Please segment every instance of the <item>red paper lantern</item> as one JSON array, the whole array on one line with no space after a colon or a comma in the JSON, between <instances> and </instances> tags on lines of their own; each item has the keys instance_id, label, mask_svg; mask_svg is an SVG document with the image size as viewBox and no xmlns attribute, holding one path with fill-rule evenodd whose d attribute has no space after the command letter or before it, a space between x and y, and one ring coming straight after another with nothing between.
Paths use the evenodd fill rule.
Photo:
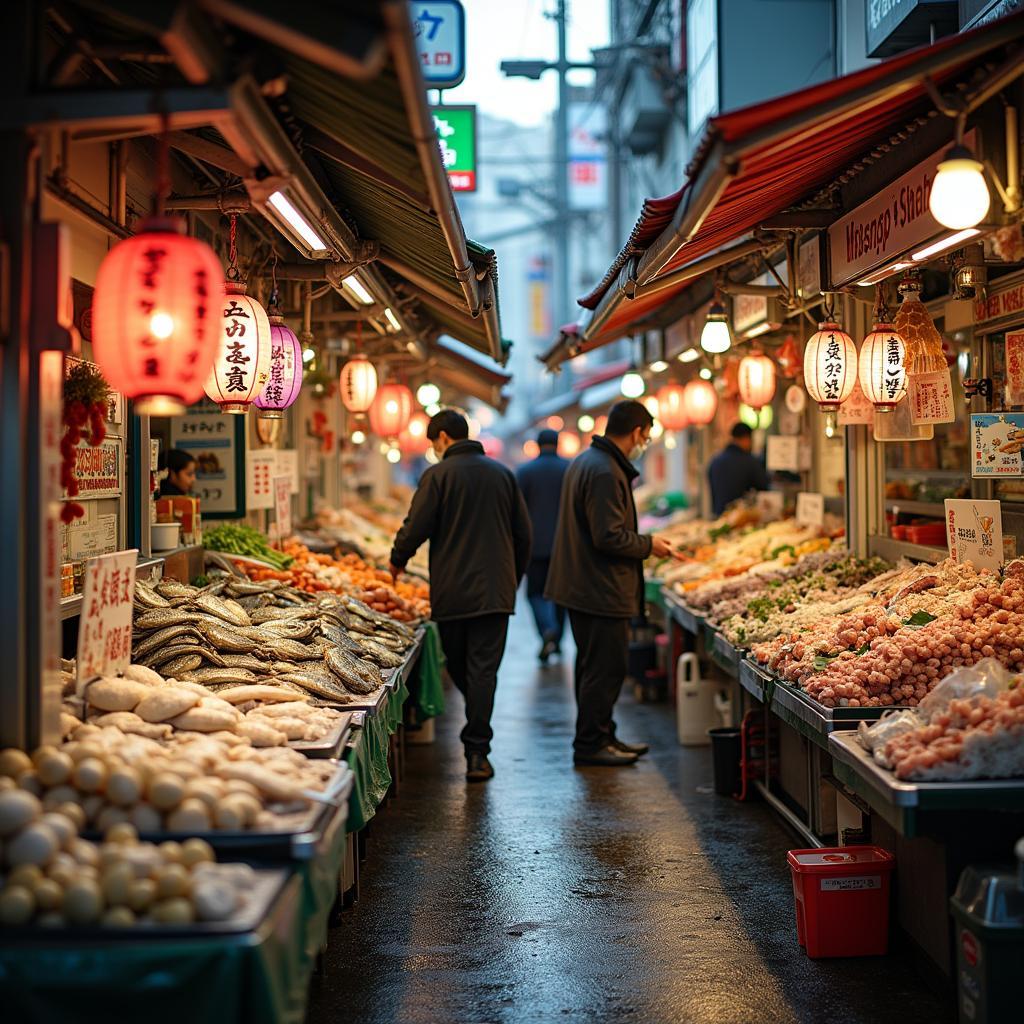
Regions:
<instances>
[{"instance_id":1,"label":"red paper lantern","mask_svg":"<svg viewBox=\"0 0 1024 1024\"><path fill-rule=\"evenodd\" d=\"M226 298L222 310L221 334L213 368L204 386L207 396L218 404L222 413L245 414L260 394L269 379L272 343L269 319L263 306L245 293L245 285L230 280L225 286Z\"/></svg>"},{"instance_id":2,"label":"red paper lantern","mask_svg":"<svg viewBox=\"0 0 1024 1024\"><path fill-rule=\"evenodd\" d=\"M427 428L429 424L429 417L420 412L413 414L407 426L399 438L400 447L404 453L414 455L424 454L431 446L427 434Z\"/></svg>"},{"instance_id":3,"label":"red paper lantern","mask_svg":"<svg viewBox=\"0 0 1024 1024\"><path fill-rule=\"evenodd\" d=\"M685 389L683 385L672 382L659 389L656 395L658 407L658 419L665 431L675 431L684 429L691 423L685 407Z\"/></svg>"},{"instance_id":4,"label":"red paper lantern","mask_svg":"<svg viewBox=\"0 0 1024 1024\"><path fill-rule=\"evenodd\" d=\"M348 411L357 415L366 413L370 409L378 390L378 379L375 367L363 354L357 354L342 368L339 381L342 401Z\"/></svg>"},{"instance_id":5,"label":"red paper lantern","mask_svg":"<svg viewBox=\"0 0 1024 1024\"><path fill-rule=\"evenodd\" d=\"M689 422L698 426L707 425L713 420L718 406L718 396L712 384L708 381L698 378L687 383L684 389L684 405Z\"/></svg>"},{"instance_id":6,"label":"red paper lantern","mask_svg":"<svg viewBox=\"0 0 1024 1024\"><path fill-rule=\"evenodd\" d=\"M746 356L740 361L738 375L739 393L740 401L756 410L771 403L776 391L776 372L774 362L764 353L753 353Z\"/></svg>"},{"instance_id":7,"label":"red paper lantern","mask_svg":"<svg viewBox=\"0 0 1024 1024\"><path fill-rule=\"evenodd\" d=\"M209 245L183 234L185 223L177 219L154 219L144 222L137 235L119 242L104 258L97 277L93 302L93 354L110 386L134 401L138 414L174 416L203 396L203 382L214 360L219 340L219 314L225 302L222 266Z\"/></svg>"},{"instance_id":8,"label":"red paper lantern","mask_svg":"<svg viewBox=\"0 0 1024 1024\"><path fill-rule=\"evenodd\" d=\"M409 388L402 384L392 383L381 387L369 409L369 418L372 431L382 438L397 438L410 422L414 407L414 398Z\"/></svg>"},{"instance_id":9,"label":"red paper lantern","mask_svg":"<svg viewBox=\"0 0 1024 1024\"><path fill-rule=\"evenodd\" d=\"M283 317L269 316L271 343L270 370L267 384L253 403L262 419L282 419L284 411L295 402L301 389L303 366L300 343L296 335L284 322Z\"/></svg>"}]
</instances>

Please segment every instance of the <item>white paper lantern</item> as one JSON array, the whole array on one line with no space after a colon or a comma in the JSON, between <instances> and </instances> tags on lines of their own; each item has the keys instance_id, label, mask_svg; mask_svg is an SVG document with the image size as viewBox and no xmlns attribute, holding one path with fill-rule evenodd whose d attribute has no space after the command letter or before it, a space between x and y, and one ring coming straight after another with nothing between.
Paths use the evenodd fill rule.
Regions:
<instances>
[{"instance_id":1,"label":"white paper lantern","mask_svg":"<svg viewBox=\"0 0 1024 1024\"><path fill-rule=\"evenodd\" d=\"M860 385L865 396L878 411L889 412L907 395L906 346L903 338L891 323L876 322L864 340L859 357L858 372Z\"/></svg>"},{"instance_id":2,"label":"white paper lantern","mask_svg":"<svg viewBox=\"0 0 1024 1024\"><path fill-rule=\"evenodd\" d=\"M259 302L245 294L245 286L229 280L225 287L226 297L222 313L222 325L216 360L204 386L205 391L209 398L216 402L224 413L245 414L263 389L269 379L272 346L271 327L267 313Z\"/></svg>"},{"instance_id":3,"label":"white paper lantern","mask_svg":"<svg viewBox=\"0 0 1024 1024\"><path fill-rule=\"evenodd\" d=\"M857 375L857 350L852 338L833 321L827 321L819 324L819 329L808 341L805 349L803 366L805 386L809 395L819 406L823 412L834 412L851 395Z\"/></svg>"},{"instance_id":4,"label":"white paper lantern","mask_svg":"<svg viewBox=\"0 0 1024 1024\"><path fill-rule=\"evenodd\" d=\"M342 368L340 376L340 391L342 402L348 411L355 414L362 414L367 412L375 399L378 388L378 376L374 366L363 354L357 354Z\"/></svg>"}]
</instances>

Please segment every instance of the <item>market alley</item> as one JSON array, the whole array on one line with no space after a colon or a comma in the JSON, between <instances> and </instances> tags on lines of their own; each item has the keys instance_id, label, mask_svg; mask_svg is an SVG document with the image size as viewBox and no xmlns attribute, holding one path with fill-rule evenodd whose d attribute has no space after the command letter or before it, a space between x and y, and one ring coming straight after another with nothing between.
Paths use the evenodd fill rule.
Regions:
<instances>
[{"instance_id":1,"label":"market alley","mask_svg":"<svg viewBox=\"0 0 1024 1024\"><path fill-rule=\"evenodd\" d=\"M810 961L796 943L786 849L801 845L762 804L738 804L712 793L710 748L684 749L676 744L673 717L667 705L639 705L625 694L617 715L624 739L651 741L653 751L633 769L580 769L571 766L572 714L571 661L539 670L532 626L523 607L512 623L495 712L494 781L467 786L460 744L461 700L450 687L434 746L410 746L402 794L373 825L361 901L332 934L324 975L313 982L310 1024L398 1022L659 1022L887 1022L945 1024L952 1001L926 988L905 959Z\"/></svg>"}]
</instances>

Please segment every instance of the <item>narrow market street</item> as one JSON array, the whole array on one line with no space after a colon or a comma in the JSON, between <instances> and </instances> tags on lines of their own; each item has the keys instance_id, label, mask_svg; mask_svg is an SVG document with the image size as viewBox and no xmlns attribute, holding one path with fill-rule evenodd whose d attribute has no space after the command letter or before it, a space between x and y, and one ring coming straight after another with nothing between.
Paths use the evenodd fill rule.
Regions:
<instances>
[{"instance_id":1,"label":"narrow market street","mask_svg":"<svg viewBox=\"0 0 1024 1024\"><path fill-rule=\"evenodd\" d=\"M625 693L617 716L624 739L651 742L652 752L634 768L578 770L571 767L571 649L560 667L538 668L532 622L523 606L513 620L498 691L493 783L467 787L458 733L462 723L462 700L450 688L434 746L409 746L403 792L373 824L361 900L331 934L325 974L313 980L309 1024L397 1022L597 1022L624 1019L647 1022L819 1022L941 1024L950 1020L951 999L925 985L902 956L848 960L810 961L796 943L786 850L801 845L762 804L739 805L712 793L710 748L679 748L673 716L667 705L639 705Z\"/></svg>"}]
</instances>

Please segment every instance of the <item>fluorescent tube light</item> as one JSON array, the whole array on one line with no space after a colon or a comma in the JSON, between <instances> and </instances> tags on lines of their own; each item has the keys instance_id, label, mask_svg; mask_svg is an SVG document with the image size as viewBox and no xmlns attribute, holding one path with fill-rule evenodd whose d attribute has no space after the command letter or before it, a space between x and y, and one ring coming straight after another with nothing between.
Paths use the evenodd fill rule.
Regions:
<instances>
[{"instance_id":1,"label":"fluorescent tube light","mask_svg":"<svg viewBox=\"0 0 1024 1024\"><path fill-rule=\"evenodd\" d=\"M326 244L282 191L275 191L269 196L268 201L287 223L312 250L324 250L328 248Z\"/></svg>"},{"instance_id":2,"label":"fluorescent tube light","mask_svg":"<svg viewBox=\"0 0 1024 1024\"><path fill-rule=\"evenodd\" d=\"M953 247L970 238L980 234L979 228L968 228L938 241L916 253L912 254L911 259L916 262L920 262L926 260L930 257Z\"/></svg>"},{"instance_id":3,"label":"fluorescent tube light","mask_svg":"<svg viewBox=\"0 0 1024 1024\"><path fill-rule=\"evenodd\" d=\"M695 348L690 348L681 352L677 357L678 360L683 363L688 363L696 360L700 358L700 352Z\"/></svg>"},{"instance_id":4,"label":"fluorescent tube light","mask_svg":"<svg viewBox=\"0 0 1024 1024\"><path fill-rule=\"evenodd\" d=\"M343 279L343 285L352 291L360 302L365 305L372 305L374 302L374 298L357 276L351 275Z\"/></svg>"},{"instance_id":5,"label":"fluorescent tube light","mask_svg":"<svg viewBox=\"0 0 1024 1024\"><path fill-rule=\"evenodd\" d=\"M396 332L401 330L401 326L393 311L389 307L384 309L384 316L388 321L392 328Z\"/></svg>"}]
</instances>

